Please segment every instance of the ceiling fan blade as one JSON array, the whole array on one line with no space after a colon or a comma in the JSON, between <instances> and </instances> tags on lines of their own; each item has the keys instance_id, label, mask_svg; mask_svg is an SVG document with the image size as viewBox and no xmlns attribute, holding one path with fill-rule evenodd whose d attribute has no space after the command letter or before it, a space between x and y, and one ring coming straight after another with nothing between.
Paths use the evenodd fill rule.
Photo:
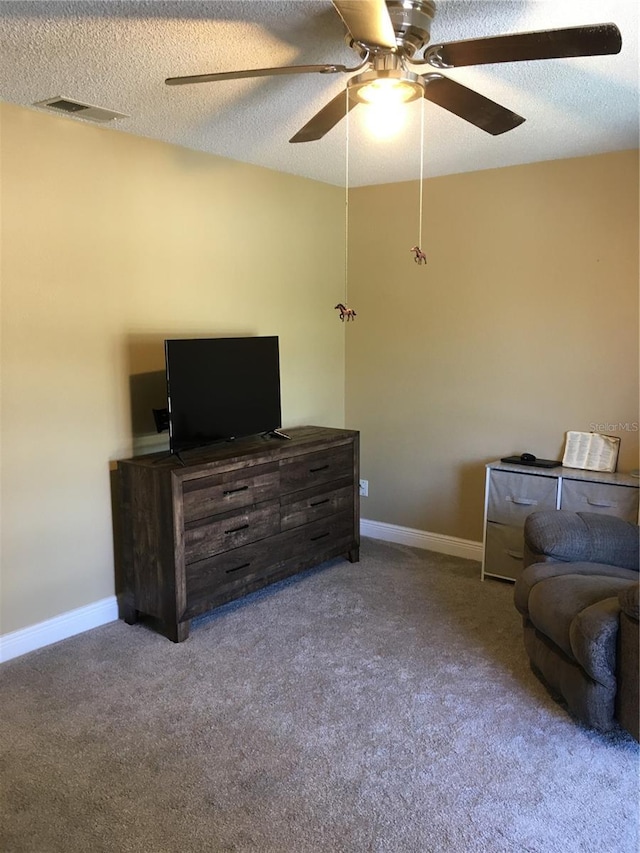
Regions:
<instances>
[{"instance_id":1,"label":"ceiling fan blade","mask_svg":"<svg viewBox=\"0 0 640 853\"><path fill-rule=\"evenodd\" d=\"M523 123L525 119L478 93L450 79L438 74L423 75L426 82L424 97L434 103L453 113L483 130L495 136L510 130Z\"/></svg>"},{"instance_id":2,"label":"ceiling fan blade","mask_svg":"<svg viewBox=\"0 0 640 853\"><path fill-rule=\"evenodd\" d=\"M347 97L346 91L342 91L328 103L302 128L288 141L292 143L306 142L319 140L353 109L357 105L357 101Z\"/></svg>"},{"instance_id":3,"label":"ceiling fan blade","mask_svg":"<svg viewBox=\"0 0 640 853\"><path fill-rule=\"evenodd\" d=\"M325 74L352 71L343 65L328 64L324 65L307 65L254 69L239 71L215 73L189 76L171 77L165 80L166 85L180 85L247 78L255 78L268 76L313 73L321 73Z\"/></svg>"},{"instance_id":4,"label":"ceiling fan blade","mask_svg":"<svg viewBox=\"0 0 640 853\"><path fill-rule=\"evenodd\" d=\"M620 31L615 24L609 23L545 31L540 31L461 41L429 47L425 53L425 60L438 68L466 66L508 62L613 54L620 53L622 42Z\"/></svg>"},{"instance_id":5,"label":"ceiling fan blade","mask_svg":"<svg viewBox=\"0 0 640 853\"><path fill-rule=\"evenodd\" d=\"M354 40L361 44L390 48L396 48L395 32L384 0L333 0L333 4Z\"/></svg>"}]
</instances>

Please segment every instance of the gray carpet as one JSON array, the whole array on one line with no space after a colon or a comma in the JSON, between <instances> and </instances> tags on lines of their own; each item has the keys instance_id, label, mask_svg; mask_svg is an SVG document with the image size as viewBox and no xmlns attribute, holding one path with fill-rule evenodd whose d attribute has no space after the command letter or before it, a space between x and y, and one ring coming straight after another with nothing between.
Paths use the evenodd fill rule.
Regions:
<instances>
[{"instance_id":1,"label":"gray carpet","mask_svg":"<svg viewBox=\"0 0 640 853\"><path fill-rule=\"evenodd\" d=\"M638 841L638 744L622 732L604 736L579 726L552 700L528 669L510 585L479 579L479 564L396 545L365 540L359 565L338 560L226 606L196 623L187 642L176 646L144 626L113 623L4 665L0 702L3 795L0 849L6 853L234 851L266 853L484 851L635 853Z\"/></svg>"}]
</instances>

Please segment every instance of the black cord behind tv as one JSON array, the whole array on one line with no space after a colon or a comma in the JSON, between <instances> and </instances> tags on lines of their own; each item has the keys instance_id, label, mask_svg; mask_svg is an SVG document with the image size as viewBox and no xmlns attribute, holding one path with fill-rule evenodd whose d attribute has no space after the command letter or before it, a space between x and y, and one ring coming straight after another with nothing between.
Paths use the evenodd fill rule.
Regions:
<instances>
[{"instance_id":1,"label":"black cord behind tv","mask_svg":"<svg viewBox=\"0 0 640 853\"><path fill-rule=\"evenodd\" d=\"M170 451L174 454L213 443L277 431L281 424L281 404L278 336L256 336L252 337L176 339L165 340L165 352L169 421Z\"/></svg>"}]
</instances>

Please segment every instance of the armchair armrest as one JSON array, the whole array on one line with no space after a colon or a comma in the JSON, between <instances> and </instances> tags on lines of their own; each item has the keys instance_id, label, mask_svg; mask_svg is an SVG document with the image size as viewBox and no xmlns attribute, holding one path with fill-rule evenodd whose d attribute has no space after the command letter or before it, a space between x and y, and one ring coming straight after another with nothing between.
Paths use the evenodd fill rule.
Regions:
<instances>
[{"instance_id":1,"label":"armchair armrest","mask_svg":"<svg viewBox=\"0 0 640 853\"><path fill-rule=\"evenodd\" d=\"M620 723L635 739L640 741L640 671L639 612L640 584L634 583L620 592L618 598L621 607L618 640L617 658L618 662L617 670L616 715Z\"/></svg>"},{"instance_id":2,"label":"armchair armrest","mask_svg":"<svg viewBox=\"0 0 640 853\"><path fill-rule=\"evenodd\" d=\"M619 593L618 597L621 609L621 612L636 622L640 622L640 583L631 585L627 588Z\"/></svg>"}]
</instances>

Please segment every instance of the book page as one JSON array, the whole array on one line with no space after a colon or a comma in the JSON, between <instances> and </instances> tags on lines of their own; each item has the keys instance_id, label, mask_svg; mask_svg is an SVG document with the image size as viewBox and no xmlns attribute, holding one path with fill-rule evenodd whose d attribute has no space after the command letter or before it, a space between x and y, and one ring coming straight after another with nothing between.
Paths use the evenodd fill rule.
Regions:
<instances>
[{"instance_id":1,"label":"book page","mask_svg":"<svg viewBox=\"0 0 640 853\"><path fill-rule=\"evenodd\" d=\"M598 433L589 433L574 431L567 431L565 450L562 462L563 466L588 470L608 472L614 472L616 468L620 439L615 437L603 435Z\"/></svg>"}]
</instances>

